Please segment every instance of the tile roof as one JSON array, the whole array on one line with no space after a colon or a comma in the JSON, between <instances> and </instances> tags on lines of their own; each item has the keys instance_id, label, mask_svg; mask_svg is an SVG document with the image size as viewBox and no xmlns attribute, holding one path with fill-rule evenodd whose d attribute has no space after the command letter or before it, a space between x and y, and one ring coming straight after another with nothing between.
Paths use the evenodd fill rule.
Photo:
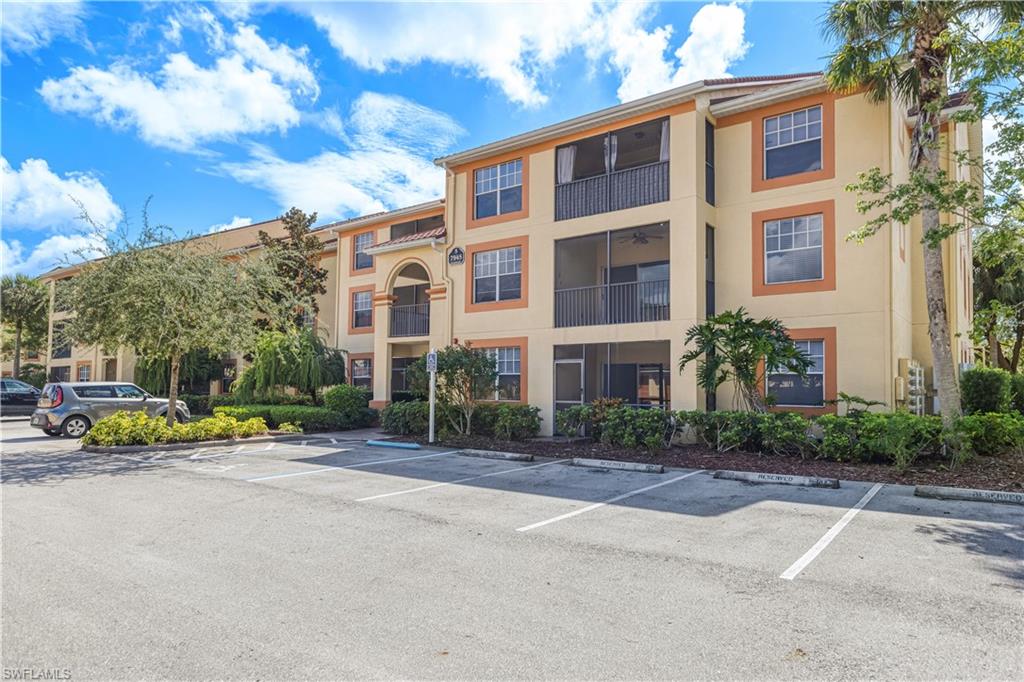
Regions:
<instances>
[{"instance_id":1,"label":"tile roof","mask_svg":"<svg viewBox=\"0 0 1024 682\"><path fill-rule=\"evenodd\" d=\"M434 239L443 238L446 234L446 229L444 225L427 231L405 235L391 240L374 245L372 248L378 248L429 239Z\"/></svg>"},{"instance_id":2,"label":"tile roof","mask_svg":"<svg viewBox=\"0 0 1024 682\"><path fill-rule=\"evenodd\" d=\"M704 85L710 86L715 85L729 85L733 84L740 85L744 83L769 81L778 80L794 80L804 78L809 78L822 75L821 71L815 72L807 72L787 74L781 74L757 76L731 77L727 78L707 79L703 81Z\"/></svg>"}]
</instances>

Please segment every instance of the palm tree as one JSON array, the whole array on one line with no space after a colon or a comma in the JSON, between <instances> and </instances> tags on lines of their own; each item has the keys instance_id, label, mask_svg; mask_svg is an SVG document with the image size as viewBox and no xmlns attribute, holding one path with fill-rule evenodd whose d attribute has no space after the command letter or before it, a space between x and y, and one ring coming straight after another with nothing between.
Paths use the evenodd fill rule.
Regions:
<instances>
[{"instance_id":1,"label":"palm tree","mask_svg":"<svg viewBox=\"0 0 1024 682\"><path fill-rule=\"evenodd\" d=\"M13 365L13 376L18 377L20 373L22 336L30 330L39 332L47 326L48 291L45 285L25 275L20 274L15 276L4 276L0 284L0 318L4 324L12 326L14 330Z\"/></svg>"},{"instance_id":2,"label":"palm tree","mask_svg":"<svg viewBox=\"0 0 1024 682\"><path fill-rule=\"evenodd\" d=\"M946 101L952 56L959 54L971 41L976 41L979 25L994 29L1010 21L1019 21L1024 11L1024 3L962 0L953 2L935 1L874 2L867 0L843 0L832 5L825 16L825 33L840 45L832 56L825 76L831 88L842 92L865 87L872 100L883 101L894 98L916 108L918 112L911 142L910 171L924 183L933 183L940 174L938 142L941 110ZM940 212L936 203L926 201L921 208L923 235L925 289L934 376L943 417L948 422L961 414L961 401L948 324L941 243L944 235L940 228Z\"/></svg>"}]
</instances>

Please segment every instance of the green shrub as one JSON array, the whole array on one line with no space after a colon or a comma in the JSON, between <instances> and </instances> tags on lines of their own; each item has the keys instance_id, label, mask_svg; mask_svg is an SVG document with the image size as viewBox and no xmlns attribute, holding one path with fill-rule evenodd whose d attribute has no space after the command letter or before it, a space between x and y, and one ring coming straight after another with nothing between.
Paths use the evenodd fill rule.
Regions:
<instances>
[{"instance_id":1,"label":"green shrub","mask_svg":"<svg viewBox=\"0 0 1024 682\"><path fill-rule=\"evenodd\" d=\"M288 433L302 433L302 430L300 426L288 422L284 422L280 424L279 423L276 430L281 432Z\"/></svg>"},{"instance_id":2,"label":"green shrub","mask_svg":"<svg viewBox=\"0 0 1024 682\"><path fill-rule=\"evenodd\" d=\"M625 406L608 409L603 423L601 440L605 443L630 448L645 448L653 451L666 446L673 429L672 415L666 411L658 409L639 409Z\"/></svg>"},{"instance_id":3,"label":"green shrub","mask_svg":"<svg viewBox=\"0 0 1024 682\"><path fill-rule=\"evenodd\" d=\"M1024 414L1024 373L1018 373L1011 376L1011 409L1019 413Z\"/></svg>"},{"instance_id":4,"label":"green shrub","mask_svg":"<svg viewBox=\"0 0 1024 682\"><path fill-rule=\"evenodd\" d=\"M498 403L489 402L478 404L473 412L472 421L472 435L493 437L495 434L495 425L498 415L498 410L500 406ZM445 407L446 410L450 410L455 409L450 407Z\"/></svg>"},{"instance_id":5,"label":"green shrub","mask_svg":"<svg viewBox=\"0 0 1024 682\"><path fill-rule=\"evenodd\" d=\"M368 405L371 396L369 392L359 387L346 384L339 384L327 390L323 397L325 407L339 414L344 422L351 424L353 428L357 426L367 426L371 421Z\"/></svg>"},{"instance_id":6,"label":"green shrub","mask_svg":"<svg viewBox=\"0 0 1024 682\"><path fill-rule=\"evenodd\" d=\"M555 412L555 423L557 431L567 437L572 438L580 436L591 423L593 408L589 405L575 405Z\"/></svg>"},{"instance_id":7,"label":"green shrub","mask_svg":"<svg viewBox=\"0 0 1024 682\"><path fill-rule=\"evenodd\" d=\"M497 407L494 425L494 436L500 439L510 441L518 441L536 437L540 430L541 422L539 415L540 409L533 406L521 404L502 404Z\"/></svg>"},{"instance_id":8,"label":"green shrub","mask_svg":"<svg viewBox=\"0 0 1024 682\"><path fill-rule=\"evenodd\" d=\"M241 419L260 417L272 428L276 428L283 423L289 423L298 425L306 432L317 432L349 429L355 426L344 421L339 413L324 407L318 407L291 405L241 405L239 406L223 406L214 408L214 415L224 414Z\"/></svg>"},{"instance_id":9,"label":"green shrub","mask_svg":"<svg viewBox=\"0 0 1024 682\"><path fill-rule=\"evenodd\" d=\"M164 417L150 417L143 412L128 412L120 411L98 421L82 440L83 444L104 446L125 445L153 445L159 443L194 442L250 437L267 433L268 427L264 420L258 417L240 421L233 416L222 414L187 423L176 423L171 427L167 427Z\"/></svg>"},{"instance_id":10,"label":"green shrub","mask_svg":"<svg viewBox=\"0 0 1024 682\"><path fill-rule=\"evenodd\" d=\"M680 411L676 416L680 424L689 427L697 437L709 447L721 452L738 449L756 452L760 446L760 432L758 426L758 417L756 413L733 411L716 411L712 412L694 411Z\"/></svg>"},{"instance_id":11,"label":"green shrub","mask_svg":"<svg viewBox=\"0 0 1024 682\"><path fill-rule=\"evenodd\" d=\"M385 432L400 435L415 435L420 436L427 435L429 427L429 404L424 401L408 401L393 403L384 408L381 413L381 426Z\"/></svg>"},{"instance_id":12,"label":"green shrub","mask_svg":"<svg viewBox=\"0 0 1024 682\"><path fill-rule=\"evenodd\" d=\"M961 380L962 408L965 414L1000 412L1008 412L1011 406L1011 376L1006 370L981 366L977 366L962 373Z\"/></svg>"},{"instance_id":13,"label":"green shrub","mask_svg":"<svg viewBox=\"0 0 1024 682\"><path fill-rule=\"evenodd\" d=\"M997 456L1024 452L1024 415L995 413L964 415L958 420L954 430L956 445L962 452L961 459L966 459L974 455Z\"/></svg>"},{"instance_id":14,"label":"green shrub","mask_svg":"<svg viewBox=\"0 0 1024 682\"><path fill-rule=\"evenodd\" d=\"M808 434L809 421L799 414L791 412L759 414L756 422L757 434L761 444L760 451L766 454L785 455L798 455L802 458L815 452L815 440Z\"/></svg>"},{"instance_id":15,"label":"green shrub","mask_svg":"<svg viewBox=\"0 0 1024 682\"><path fill-rule=\"evenodd\" d=\"M590 429L589 435L596 440L601 440L603 431L609 412L624 405L624 400L620 398L599 398L594 400L590 403L591 413L589 425Z\"/></svg>"},{"instance_id":16,"label":"green shrub","mask_svg":"<svg viewBox=\"0 0 1024 682\"><path fill-rule=\"evenodd\" d=\"M839 416L831 414L826 414L817 418L816 423L822 432L821 442L818 447L818 451L821 458L844 462L860 461L863 455L858 443L857 434L858 418L851 416Z\"/></svg>"},{"instance_id":17,"label":"green shrub","mask_svg":"<svg viewBox=\"0 0 1024 682\"><path fill-rule=\"evenodd\" d=\"M906 470L921 454L934 454L940 451L942 442L942 425L940 417L920 416L901 411L889 414L866 413L857 420L857 442L863 457L888 461L900 470Z\"/></svg>"}]
</instances>

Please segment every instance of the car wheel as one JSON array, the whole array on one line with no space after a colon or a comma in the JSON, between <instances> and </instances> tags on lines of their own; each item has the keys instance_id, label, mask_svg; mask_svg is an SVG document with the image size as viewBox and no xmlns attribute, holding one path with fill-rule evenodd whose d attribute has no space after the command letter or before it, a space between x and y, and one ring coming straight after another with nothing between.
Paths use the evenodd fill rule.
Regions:
<instances>
[{"instance_id":1,"label":"car wheel","mask_svg":"<svg viewBox=\"0 0 1024 682\"><path fill-rule=\"evenodd\" d=\"M82 416L73 416L64 421L62 428L62 433L65 437L74 438L80 438L90 429L91 425L88 419Z\"/></svg>"},{"instance_id":2,"label":"car wheel","mask_svg":"<svg viewBox=\"0 0 1024 682\"><path fill-rule=\"evenodd\" d=\"M184 423L187 421L186 420L183 413L179 412L176 411L175 416L175 421L179 423Z\"/></svg>"},{"instance_id":3,"label":"car wheel","mask_svg":"<svg viewBox=\"0 0 1024 682\"><path fill-rule=\"evenodd\" d=\"M54 429L44 428L43 431L47 436L57 437L61 435L61 429Z\"/></svg>"}]
</instances>

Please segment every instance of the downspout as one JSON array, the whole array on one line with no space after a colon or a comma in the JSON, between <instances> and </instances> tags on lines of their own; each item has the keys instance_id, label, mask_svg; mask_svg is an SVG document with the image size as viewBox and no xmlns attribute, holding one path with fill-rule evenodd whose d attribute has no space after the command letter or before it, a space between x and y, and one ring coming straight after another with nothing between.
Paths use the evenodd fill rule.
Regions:
<instances>
[{"instance_id":1,"label":"downspout","mask_svg":"<svg viewBox=\"0 0 1024 682\"><path fill-rule=\"evenodd\" d=\"M447 333L443 340L450 345L454 336L454 282L450 275L447 254L454 241L454 214L456 183L456 175L446 162L441 162L446 174L445 212L446 218L445 242L442 251L442 276L446 289L446 299L448 303L447 328ZM450 182L451 191L447 191ZM452 200L448 201L449 196Z\"/></svg>"}]
</instances>

